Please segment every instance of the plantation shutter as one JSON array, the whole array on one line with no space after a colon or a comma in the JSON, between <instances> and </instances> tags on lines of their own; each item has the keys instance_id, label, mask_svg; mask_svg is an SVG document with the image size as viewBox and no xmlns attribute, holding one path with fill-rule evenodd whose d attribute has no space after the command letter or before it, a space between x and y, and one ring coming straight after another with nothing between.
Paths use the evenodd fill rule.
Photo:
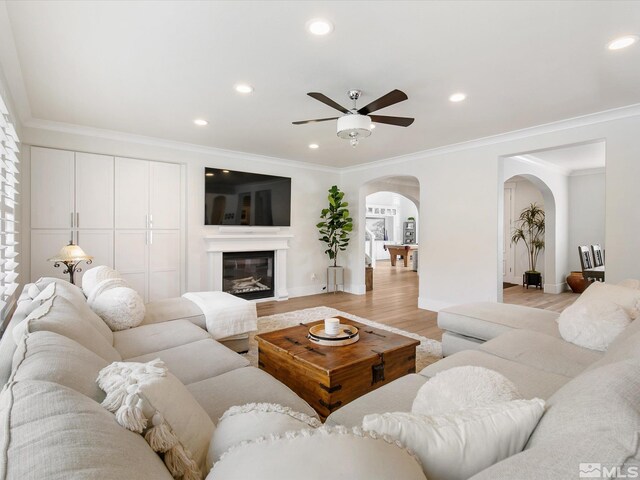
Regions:
<instances>
[{"instance_id":1,"label":"plantation shutter","mask_svg":"<svg viewBox=\"0 0 640 480\"><path fill-rule=\"evenodd\" d=\"M19 227L16 218L18 203L18 195L19 185L18 176L19 150L18 146L19 140L13 123L4 100L0 94L0 230L0 308L3 320L6 314L5 308L13 302L14 294L18 286L18 241Z\"/></svg>"}]
</instances>

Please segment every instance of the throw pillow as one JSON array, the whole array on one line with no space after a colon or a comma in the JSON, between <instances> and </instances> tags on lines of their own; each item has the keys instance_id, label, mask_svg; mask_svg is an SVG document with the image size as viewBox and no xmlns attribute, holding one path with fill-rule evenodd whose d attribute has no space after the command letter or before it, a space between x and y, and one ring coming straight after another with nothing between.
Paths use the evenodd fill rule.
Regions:
<instances>
[{"instance_id":1,"label":"throw pillow","mask_svg":"<svg viewBox=\"0 0 640 480\"><path fill-rule=\"evenodd\" d=\"M94 288L102 281L108 279L115 279L120 278L120 274L115 270L107 266L101 265L103 266L97 266L85 271L82 278L82 289L86 298L90 297Z\"/></svg>"},{"instance_id":2,"label":"throw pillow","mask_svg":"<svg viewBox=\"0 0 640 480\"><path fill-rule=\"evenodd\" d=\"M594 300L603 300L610 301L618 305L624 309L632 320L636 318L640 315L640 290L618 285L615 285L602 282L593 282L580 296L573 305L577 305Z\"/></svg>"},{"instance_id":3,"label":"throw pillow","mask_svg":"<svg viewBox=\"0 0 640 480\"><path fill-rule=\"evenodd\" d=\"M39 292L37 296L33 298L33 302L38 302L36 303L41 304L48 300L54 296L56 292L56 283L52 282L46 286L43 290Z\"/></svg>"},{"instance_id":4,"label":"throw pillow","mask_svg":"<svg viewBox=\"0 0 640 480\"><path fill-rule=\"evenodd\" d=\"M119 278L108 278L101 281L92 289L91 294L87 297L87 302L90 307L92 307L96 299L105 292L111 289L118 287L128 287L130 286L124 279L117 277Z\"/></svg>"},{"instance_id":5,"label":"throw pillow","mask_svg":"<svg viewBox=\"0 0 640 480\"><path fill-rule=\"evenodd\" d=\"M236 480L240 479L285 480L301 479L312 480L344 479L355 480L391 479L414 480L426 480L419 463L416 458L399 444L388 439L375 438L358 428L350 430L345 427L328 427L324 426L317 429L308 429L264 437L242 443L228 450L214 465L206 480Z\"/></svg>"},{"instance_id":6,"label":"throw pillow","mask_svg":"<svg viewBox=\"0 0 640 480\"><path fill-rule=\"evenodd\" d=\"M616 284L619 286L640 290L640 280L638 279L626 279Z\"/></svg>"},{"instance_id":7,"label":"throw pillow","mask_svg":"<svg viewBox=\"0 0 640 480\"><path fill-rule=\"evenodd\" d=\"M602 300L591 300L577 303L565 309L561 314L558 321L559 332L564 340L588 349L602 351L607 350L608 346L630 323L629 317L623 308L610 301Z\"/></svg>"},{"instance_id":8,"label":"throw pillow","mask_svg":"<svg viewBox=\"0 0 640 480\"><path fill-rule=\"evenodd\" d=\"M28 288L25 286L28 295L32 300L36 298L37 294L38 296L40 292L40 290L38 287L35 283L31 283L33 284L28 285Z\"/></svg>"},{"instance_id":9,"label":"throw pillow","mask_svg":"<svg viewBox=\"0 0 640 480\"><path fill-rule=\"evenodd\" d=\"M152 449L163 454L163 459L172 476L186 480L200 480L206 465L207 450L215 427L211 419L183 384L169 372L161 360L157 359L147 363L138 363L116 362L104 368L98 375L98 385L108 394L102 404L108 409L115 412L116 420L124 427L135 432L142 433Z\"/></svg>"},{"instance_id":10,"label":"throw pillow","mask_svg":"<svg viewBox=\"0 0 640 480\"><path fill-rule=\"evenodd\" d=\"M473 366L463 366L449 369L438 373L421 387L413 403L412 413L427 415L443 414L472 407L513 400L521 398L515 385L500 373L483 367Z\"/></svg>"},{"instance_id":11,"label":"throw pillow","mask_svg":"<svg viewBox=\"0 0 640 480\"><path fill-rule=\"evenodd\" d=\"M398 440L417 455L421 461L424 472L429 480L463 480L508 457L522 451L544 411L544 401L539 399L517 400L467 409L451 414L428 416L402 412L366 415L363 420L364 430Z\"/></svg>"},{"instance_id":12,"label":"throw pillow","mask_svg":"<svg viewBox=\"0 0 640 480\"><path fill-rule=\"evenodd\" d=\"M207 458L207 467L210 469L220 456L231 447L245 441L272 434L282 434L289 431L294 431L311 428L317 428L322 425L319 420L306 414L294 411L290 408L278 404L262 403L251 403L241 406L235 406L226 411L219 420L210 442Z\"/></svg>"},{"instance_id":13,"label":"throw pillow","mask_svg":"<svg viewBox=\"0 0 640 480\"><path fill-rule=\"evenodd\" d=\"M116 287L108 290L98 296L94 301L92 305L93 311L98 314L113 331L119 331L138 326L144 320L145 312L144 301L136 291L127 287Z\"/></svg>"}]
</instances>

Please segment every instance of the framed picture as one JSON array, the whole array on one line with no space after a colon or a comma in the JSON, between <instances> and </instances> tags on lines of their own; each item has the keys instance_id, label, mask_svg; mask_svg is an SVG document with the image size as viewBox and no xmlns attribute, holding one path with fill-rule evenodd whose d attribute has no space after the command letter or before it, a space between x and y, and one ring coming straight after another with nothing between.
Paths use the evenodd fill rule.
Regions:
<instances>
[{"instance_id":1,"label":"framed picture","mask_svg":"<svg viewBox=\"0 0 640 480\"><path fill-rule=\"evenodd\" d=\"M375 240L384 240L385 236L385 218L366 217L366 228L372 232Z\"/></svg>"}]
</instances>

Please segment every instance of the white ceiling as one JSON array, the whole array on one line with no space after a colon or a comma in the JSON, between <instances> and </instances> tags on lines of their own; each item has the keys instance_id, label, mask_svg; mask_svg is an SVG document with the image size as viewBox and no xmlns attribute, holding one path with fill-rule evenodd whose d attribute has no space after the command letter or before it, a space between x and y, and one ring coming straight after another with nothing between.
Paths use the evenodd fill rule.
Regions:
<instances>
[{"instance_id":1,"label":"white ceiling","mask_svg":"<svg viewBox=\"0 0 640 480\"><path fill-rule=\"evenodd\" d=\"M23 117L112 130L332 166L354 165L564 119L640 102L640 44L614 53L605 49L608 41L620 35L640 31L640 2L537 2L533 1L407 2L394 1L372 2L186 2L8 1L6 7L17 51L10 55L0 48L0 60L11 85L16 85L21 72L26 98L15 95ZM416 122L408 128L381 125L355 149L336 137L334 121L294 127L290 121L334 116L337 112L305 95L316 90L349 107L346 92L354 87L364 90L361 106L397 87L407 93L410 100L377 112L382 115L415 116ZM328 17L335 25L335 31L327 37L314 37L305 31L305 22L314 17ZM256 91L247 97L235 93L232 86L240 81L252 84ZM467 101L451 104L447 96L457 91L467 92ZM209 119L209 127L195 127L191 121L198 117ZM318 151L306 148L311 141L320 144Z\"/></svg>"}]
</instances>

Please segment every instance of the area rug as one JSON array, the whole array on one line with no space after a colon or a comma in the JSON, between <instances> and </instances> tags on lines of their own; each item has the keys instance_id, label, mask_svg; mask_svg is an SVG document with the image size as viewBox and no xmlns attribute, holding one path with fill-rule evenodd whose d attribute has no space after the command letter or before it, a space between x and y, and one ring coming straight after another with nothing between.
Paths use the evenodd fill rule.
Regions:
<instances>
[{"instance_id":1,"label":"area rug","mask_svg":"<svg viewBox=\"0 0 640 480\"><path fill-rule=\"evenodd\" d=\"M330 317L340 316L377 328L409 337L421 342L417 348L416 357L416 372L436 361L442 357L441 342L405 331L328 307L321 306L258 318L258 331L250 333L250 347L245 356L253 366L257 366L257 343L254 337L258 333L264 333L303 323L307 323Z\"/></svg>"}]
</instances>

